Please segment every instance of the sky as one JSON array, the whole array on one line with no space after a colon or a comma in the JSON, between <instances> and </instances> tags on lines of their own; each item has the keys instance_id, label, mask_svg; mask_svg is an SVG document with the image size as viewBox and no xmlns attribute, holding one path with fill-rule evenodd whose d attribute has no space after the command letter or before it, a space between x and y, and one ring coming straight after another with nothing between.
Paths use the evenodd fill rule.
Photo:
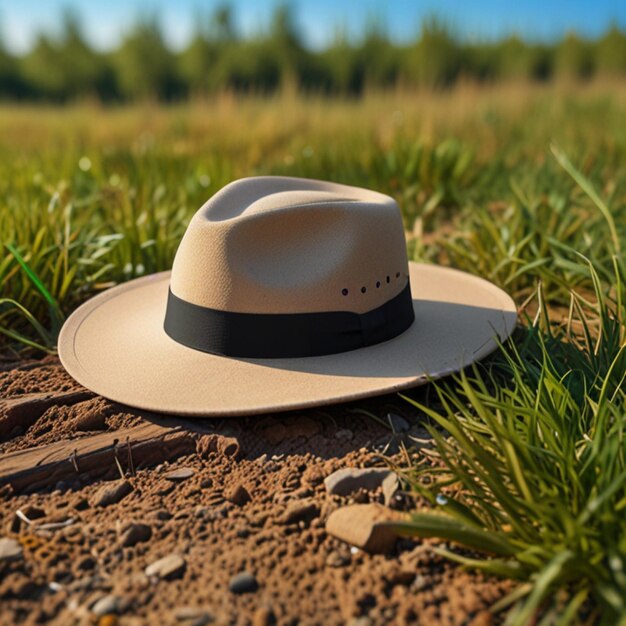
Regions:
<instances>
[{"instance_id":1,"label":"sky","mask_svg":"<svg viewBox=\"0 0 626 626\"><path fill-rule=\"evenodd\" d=\"M384 23L390 36L399 42L415 38L421 19L434 13L446 19L465 39L496 38L514 32L533 40L554 40L571 30L592 37L601 34L613 20L626 29L626 0L328 0L292 0L297 23L307 44L313 48L321 48L332 39L338 26L357 39L371 19ZM194 22L198 14L209 14L222 0L0 0L0 36L10 51L20 54L29 49L37 33L43 31L53 34L58 29L63 8L73 8L82 18L84 29L92 44L102 50L114 48L139 15L155 13L159 14L167 42L175 49L183 48L194 29ZM231 0L235 21L243 35L258 32L268 21L276 2L272 0Z\"/></svg>"}]
</instances>

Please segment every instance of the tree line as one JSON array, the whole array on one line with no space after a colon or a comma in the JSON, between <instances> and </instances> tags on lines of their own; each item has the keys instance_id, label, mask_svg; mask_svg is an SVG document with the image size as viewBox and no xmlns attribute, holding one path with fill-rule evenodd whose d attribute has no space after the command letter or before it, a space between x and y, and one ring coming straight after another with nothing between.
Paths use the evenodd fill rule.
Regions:
<instances>
[{"instance_id":1,"label":"tree line","mask_svg":"<svg viewBox=\"0 0 626 626\"><path fill-rule=\"evenodd\" d=\"M236 27L232 7L224 4L209 17L196 19L194 35L183 51L173 51L167 45L158 18L154 16L140 18L124 37L117 49L107 52L96 51L85 36L78 16L70 11L64 14L62 33L56 37L40 32L32 48L24 55L11 55L0 38L0 99L62 102L82 98L96 98L104 102L128 101L148 98L171 101L227 90L241 92L270 93L285 87L326 94L358 95L366 89L385 89L399 86L412 87L446 88L462 78L483 82L505 80L547 81L553 78L587 80L595 76L626 76L626 33L613 23L602 36L592 40L571 32L555 43L531 43L513 34L497 41L469 42L463 40L441 18L431 17L423 21L414 41L404 44L394 42L381 24L373 19L360 40L354 41L339 29L330 44L320 51L306 48L289 5L277 7L264 31L244 38Z\"/></svg>"}]
</instances>

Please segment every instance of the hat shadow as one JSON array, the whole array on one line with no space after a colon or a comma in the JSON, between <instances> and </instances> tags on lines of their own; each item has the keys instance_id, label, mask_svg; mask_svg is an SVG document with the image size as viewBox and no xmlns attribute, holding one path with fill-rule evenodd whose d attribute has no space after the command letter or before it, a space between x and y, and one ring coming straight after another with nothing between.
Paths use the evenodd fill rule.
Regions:
<instances>
[{"instance_id":1,"label":"hat shadow","mask_svg":"<svg viewBox=\"0 0 626 626\"><path fill-rule=\"evenodd\" d=\"M279 461L284 458L302 457L304 461L311 456L321 460L329 460L344 457L351 454L376 455L384 456L396 453L402 444L410 447L417 438L429 437L424 425L424 413L396 393L389 393L383 395L311 408L248 416L213 418L199 418L168 415L133 409L132 413L148 422L187 431L192 436L214 435L236 439L241 449L240 460ZM431 385L426 385L408 391L407 395L427 404L433 390Z\"/></svg>"}]
</instances>

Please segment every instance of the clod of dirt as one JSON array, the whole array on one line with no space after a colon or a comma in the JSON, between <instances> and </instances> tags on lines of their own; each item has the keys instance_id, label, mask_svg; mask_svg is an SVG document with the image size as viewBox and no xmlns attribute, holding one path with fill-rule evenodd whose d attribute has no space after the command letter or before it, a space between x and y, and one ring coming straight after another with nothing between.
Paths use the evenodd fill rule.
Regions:
<instances>
[{"instance_id":1,"label":"clod of dirt","mask_svg":"<svg viewBox=\"0 0 626 626\"><path fill-rule=\"evenodd\" d=\"M396 533L384 523L399 518L398 514L378 504L358 504L346 506L336 510L330 515L326 523L326 531L331 535L354 546L371 553L388 553L394 548L397 538Z\"/></svg>"},{"instance_id":2,"label":"clod of dirt","mask_svg":"<svg viewBox=\"0 0 626 626\"><path fill-rule=\"evenodd\" d=\"M76 430L81 431L93 431L102 430L107 429L106 418L111 412L111 404L101 398L98 398L94 401L82 402L75 406L75 414L74 421Z\"/></svg>"},{"instance_id":3,"label":"clod of dirt","mask_svg":"<svg viewBox=\"0 0 626 626\"><path fill-rule=\"evenodd\" d=\"M241 456L242 452L239 441L233 437L228 437L214 434L200 436L197 442L197 452L201 457L206 458L212 453L216 453L236 460Z\"/></svg>"}]
</instances>

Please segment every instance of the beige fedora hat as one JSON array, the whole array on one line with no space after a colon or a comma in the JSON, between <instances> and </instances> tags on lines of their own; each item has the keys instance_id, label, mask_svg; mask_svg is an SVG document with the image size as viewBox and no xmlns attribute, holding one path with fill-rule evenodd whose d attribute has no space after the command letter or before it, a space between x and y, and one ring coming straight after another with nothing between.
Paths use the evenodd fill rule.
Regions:
<instances>
[{"instance_id":1,"label":"beige fedora hat","mask_svg":"<svg viewBox=\"0 0 626 626\"><path fill-rule=\"evenodd\" d=\"M335 183L287 177L256 177L234 181L215 194L193 217L177 251L172 270L136 279L97 295L78 308L66 321L59 338L59 355L66 370L82 385L112 400L148 410L196 416L229 416L295 409L365 397L415 386L458 370L493 351L514 330L517 309L509 295L482 279L450 268L408 262L401 214L394 199L376 192Z\"/></svg>"}]
</instances>

